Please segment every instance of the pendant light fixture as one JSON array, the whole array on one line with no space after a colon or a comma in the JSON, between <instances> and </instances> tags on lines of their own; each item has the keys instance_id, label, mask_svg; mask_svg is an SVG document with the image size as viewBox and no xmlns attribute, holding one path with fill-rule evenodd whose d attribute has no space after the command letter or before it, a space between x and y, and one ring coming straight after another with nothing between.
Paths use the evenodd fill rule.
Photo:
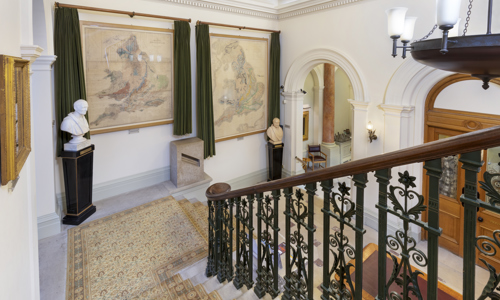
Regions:
<instances>
[{"instance_id":1,"label":"pendant light fixture","mask_svg":"<svg viewBox=\"0 0 500 300\"><path fill-rule=\"evenodd\" d=\"M469 8L464 31L462 36L458 36L458 29L460 20L459 15L462 0L436 0L437 15L436 17L437 23L428 35L423 38L408 45L412 39L416 18L406 16L407 8L398 7L387 10L389 35L393 40L393 57L397 57L397 49L403 49L402 57L406 58L407 51L411 51L412 57L420 63L434 68L452 72L469 74L482 80L484 89L488 89L490 80L500 76L500 34L491 34L493 0L488 0L488 18L486 34L466 36L469 24L473 0L469 0ZM442 39L426 39L439 27L443 33ZM398 46L398 39L401 39L403 46Z\"/></svg>"}]
</instances>

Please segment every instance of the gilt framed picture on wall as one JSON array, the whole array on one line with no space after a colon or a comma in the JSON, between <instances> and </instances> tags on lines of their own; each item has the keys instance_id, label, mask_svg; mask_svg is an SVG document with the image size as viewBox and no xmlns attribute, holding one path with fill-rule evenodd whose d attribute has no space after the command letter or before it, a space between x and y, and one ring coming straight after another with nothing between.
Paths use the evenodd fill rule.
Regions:
<instances>
[{"instance_id":1,"label":"gilt framed picture on wall","mask_svg":"<svg viewBox=\"0 0 500 300\"><path fill-rule=\"evenodd\" d=\"M210 34L214 120L215 143L248 135L265 132L267 128L268 98L268 39L216 34Z\"/></svg>"},{"instance_id":2,"label":"gilt framed picture on wall","mask_svg":"<svg viewBox=\"0 0 500 300\"><path fill-rule=\"evenodd\" d=\"M29 61L20 58L4 55L0 55L0 169L1 185L5 185L10 181L15 180L19 175L31 151L31 131L30 106Z\"/></svg>"},{"instance_id":3,"label":"gilt framed picture on wall","mask_svg":"<svg viewBox=\"0 0 500 300\"><path fill-rule=\"evenodd\" d=\"M173 30L156 28L100 23L81 21L81 28L83 56L85 70L89 123L91 134L95 134L173 123Z\"/></svg>"}]
</instances>

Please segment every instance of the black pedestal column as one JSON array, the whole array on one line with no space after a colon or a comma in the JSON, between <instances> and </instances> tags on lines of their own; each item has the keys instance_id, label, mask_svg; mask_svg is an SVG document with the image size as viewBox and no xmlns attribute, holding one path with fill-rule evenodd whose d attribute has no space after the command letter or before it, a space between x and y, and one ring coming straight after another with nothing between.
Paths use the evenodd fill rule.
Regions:
<instances>
[{"instance_id":1,"label":"black pedestal column","mask_svg":"<svg viewBox=\"0 0 500 300\"><path fill-rule=\"evenodd\" d=\"M282 143L278 144L274 144L270 142L269 141L267 145L268 151L268 160L269 164L268 181L279 179L281 179L282 175L282 168L283 148L284 144Z\"/></svg>"},{"instance_id":2,"label":"black pedestal column","mask_svg":"<svg viewBox=\"0 0 500 300\"><path fill-rule=\"evenodd\" d=\"M90 146L74 152L67 151L63 151L61 156L63 161L64 181L65 186L66 208L66 215L63 219L63 224L76 225L80 224L96 211L96 207L92 203L93 168L93 157L94 145Z\"/></svg>"}]
</instances>

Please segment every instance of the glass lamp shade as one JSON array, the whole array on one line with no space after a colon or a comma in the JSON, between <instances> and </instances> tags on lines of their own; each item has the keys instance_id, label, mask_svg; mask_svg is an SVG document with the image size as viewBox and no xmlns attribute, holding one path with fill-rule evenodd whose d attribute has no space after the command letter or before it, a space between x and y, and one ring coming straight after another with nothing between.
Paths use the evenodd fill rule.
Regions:
<instances>
[{"instance_id":1,"label":"glass lamp shade","mask_svg":"<svg viewBox=\"0 0 500 300\"><path fill-rule=\"evenodd\" d=\"M367 127L368 130L373 130L373 124L370 122L372 121L368 122Z\"/></svg>"},{"instance_id":2,"label":"glass lamp shade","mask_svg":"<svg viewBox=\"0 0 500 300\"><path fill-rule=\"evenodd\" d=\"M404 25L404 30L402 35L401 36L401 40L404 42L409 42L413 37L414 30L416 19L417 21L417 17L406 17Z\"/></svg>"},{"instance_id":3,"label":"glass lamp shade","mask_svg":"<svg viewBox=\"0 0 500 300\"><path fill-rule=\"evenodd\" d=\"M461 4L461 0L437 0L437 22L438 26L452 26L456 24L458 20L460 11Z\"/></svg>"},{"instance_id":4,"label":"glass lamp shade","mask_svg":"<svg viewBox=\"0 0 500 300\"><path fill-rule=\"evenodd\" d=\"M392 8L387 10L386 12L388 17L388 33L390 37L396 36L400 36L403 34L404 30L405 20L405 16L408 9L409 8L401 7L395 7L397 8Z\"/></svg>"},{"instance_id":5,"label":"glass lamp shade","mask_svg":"<svg viewBox=\"0 0 500 300\"><path fill-rule=\"evenodd\" d=\"M459 30L461 18L459 18L457 22L451 30L449 30L449 37L454 37L459 36Z\"/></svg>"}]
</instances>

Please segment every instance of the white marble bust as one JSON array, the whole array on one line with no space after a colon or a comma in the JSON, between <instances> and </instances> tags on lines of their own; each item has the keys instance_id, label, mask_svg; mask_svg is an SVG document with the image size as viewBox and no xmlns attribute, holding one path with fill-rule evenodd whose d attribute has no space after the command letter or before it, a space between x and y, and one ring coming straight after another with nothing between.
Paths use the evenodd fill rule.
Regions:
<instances>
[{"instance_id":1,"label":"white marble bust","mask_svg":"<svg viewBox=\"0 0 500 300\"><path fill-rule=\"evenodd\" d=\"M68 114L68 116L64 118L61 124L61 130L72 134L73 139L64 145L64 149L67 151L76 151L86 147L90 145L90 141L86 139L83 135L89 131L89 125L85 117L85 115L88 109L88 105L87 101L81 99L74 102L74 107L75 111Z\"/></svg>"},{"instance_id":2,"label":"white marble bust","mask_svg":"<svg viewBox=\"0 0 500 300\"><path fill-rule=\"evenodd\" d=\"M271 143L275 144L279 144L282 143L283 135L283 131L281 127L279 126L280 122L280 118L274 118L273 120L273 124L268 128L266 133L269 138Z\"/></svg>"}]
</instances>

